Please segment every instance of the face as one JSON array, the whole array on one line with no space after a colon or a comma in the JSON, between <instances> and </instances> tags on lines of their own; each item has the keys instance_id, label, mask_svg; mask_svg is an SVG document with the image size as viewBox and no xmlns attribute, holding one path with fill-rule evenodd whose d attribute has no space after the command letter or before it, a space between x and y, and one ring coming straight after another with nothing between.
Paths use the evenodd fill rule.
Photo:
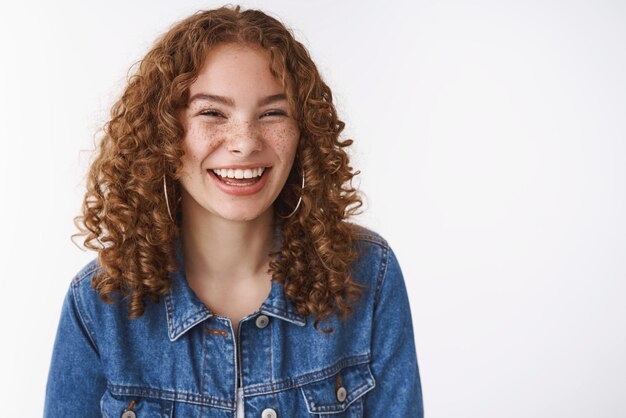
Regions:
<instances>
[{"instance_id":1,"label":"face","mask_svg":"<svg viewBox=\"0 0 626 418\"><path fill-rule=\"evenodd\" d=\"M299 131L280 81L272 76L269 69L269 51L231 43L217 45L209 53L196 81L190 86L189 104L182 114L182 121L185 131L183 142L184 149L182 187L183 207L186 213L196 213L236 221L250 221L271 210L273 203L283 188L293 164L299 139Z\"/></svg>"}]
</instances>

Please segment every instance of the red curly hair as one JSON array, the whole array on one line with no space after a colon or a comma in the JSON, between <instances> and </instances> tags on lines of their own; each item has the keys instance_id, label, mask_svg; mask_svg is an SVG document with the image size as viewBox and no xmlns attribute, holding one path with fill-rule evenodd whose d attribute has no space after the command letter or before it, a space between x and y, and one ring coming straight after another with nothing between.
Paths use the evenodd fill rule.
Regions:
<instances>
[{"instance_id":1,"label":"red curly hair","mask_svg":"<svg viewBox=\"0 0 626 418\"><path fill-rule=\"evenodd\" d=\"M208 52L218 43L233 42L261 47L270 52L270 72L282 82L301 132L296 161L284 187L274 204L275 219L283 233L282 247L271 254L270 270L272 280L284 285L285 293L303 316L313 315L316 325L336 311L342 320L351 314L351 304L362 296L361 286L352 279L350 268L359 254L353 244L359 227L346 221L363 204L356 189L352 187L353 171L344 148L352 144L352 139L338 140L345 125L337 116L330 89L323 81L307 50L280 21L258 10L242 10L237 6L198 12L181 21L160 37L130 77L122 96L113 106L87 177L87 188L82 207L82 215L73 219L80 232L71 237L84 236L84 246L98 252L98 263L102 267L91 283L104 302L113 302L109 295L114 291L129 298L129 318L137 318L143 315L146 297L156 303L168 291L170 284L169 274L178 268L173 243L179 237L181 213L179 205L183 128L178 115L187 105L190 86L196 78ZM168 197L177 222L171 222L163 191L164 177L168 183ZM302 202L295 215L284 221L281 217L292 211L302 193ZM306 186L302 192L300 173L304 171Z\"/></svg>"}]
</instances>

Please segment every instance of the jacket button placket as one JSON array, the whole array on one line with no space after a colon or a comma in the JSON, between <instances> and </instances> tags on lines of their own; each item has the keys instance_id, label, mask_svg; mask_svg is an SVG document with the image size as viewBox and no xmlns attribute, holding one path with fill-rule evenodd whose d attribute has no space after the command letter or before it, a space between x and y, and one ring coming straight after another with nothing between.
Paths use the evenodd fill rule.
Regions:
<instances>
[{"instance_id":1,"label":"jacket button placket","mask_svg":"<svg viewBox=\"0 0 626 418\"><path fill-rule=\"evenodd\" d=\"M204 337L198 353L204 356L202 360L202 380L200 384L202 388L201 392L203 396L210 397L215 397L222 393L227 393L232 388L231 383L237 380L238 372L237 346L237 341L232 329L230 319L228 318L215 315L207 320L204 326ZM217 358L221 360L216 364L210 364ZM218 374L221 378L215 378Z\"/></svg>"},{"instance_id":2,"label":"jacket button placket","mask_svg":"<svg viewBox=\"0 0 626 418\"><path fill-rule=\"evenodd\" d=\"M269 322L269 317L265 315L259 315L256 319L255 323L257 327L257 328L262 329L266 328L268 326ZM262 411L261 418L277 418L277 414L275 410L271 408L267 408Z\"/></svg>"}]
</instances>

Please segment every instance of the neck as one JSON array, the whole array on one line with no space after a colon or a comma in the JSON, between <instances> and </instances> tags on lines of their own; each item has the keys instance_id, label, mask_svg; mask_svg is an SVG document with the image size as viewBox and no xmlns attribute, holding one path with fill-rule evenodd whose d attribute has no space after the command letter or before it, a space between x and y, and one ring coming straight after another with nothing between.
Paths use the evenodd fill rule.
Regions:
<instances>
[{"instance_id":1,"label":"neck","mask_svg":"<svg viewBox=\"0 0 626 418\"><path fill-rule=\"evenodd\" d=\"M192 207L186 210L183 204L183 214L181 228L181 237L183 249L185 269L188 280L199 281L206 285L235 285L244 283L265 275L269 267L269 252L273 249L274 235L273 212L271 208L255 219L248 221L234 221L221 218L202 209Z\"/></svg>"}]
</instances>

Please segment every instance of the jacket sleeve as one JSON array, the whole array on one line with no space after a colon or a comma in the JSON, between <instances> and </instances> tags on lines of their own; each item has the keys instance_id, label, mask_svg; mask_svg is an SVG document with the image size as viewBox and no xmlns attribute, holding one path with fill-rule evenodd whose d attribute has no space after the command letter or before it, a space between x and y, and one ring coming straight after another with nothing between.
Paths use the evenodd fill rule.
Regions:
<instances>
[{"instance_id":1,"label":"jacket sleeve","mask_svg":"<svg viewBox=\"0 0 626 418\"><path fill-rule=\"evenodd\" d=\"M378 281L374 307L372 331L371 368L376 384L375 388L366 395L364 401L364 417L384 417L424 418L422 393L408 294L399 264L391 248L387 247L383 255L382 278Z\"/></svg>"},{"instance_id":2,"label":"jacket sleeve","mask_svg":"<svg viewBox=\"0 0 626 418\"><path fill-rule=\"evenodd\" d=\"M72 284L64 299L54 344L47 382L44 409L44 418L101 417L100 406L100 400L106 389L106 381L103 371L97 347L85 324L84 317L79 310L77 300L78 284Z\"/></svg>"}]
</instances>

